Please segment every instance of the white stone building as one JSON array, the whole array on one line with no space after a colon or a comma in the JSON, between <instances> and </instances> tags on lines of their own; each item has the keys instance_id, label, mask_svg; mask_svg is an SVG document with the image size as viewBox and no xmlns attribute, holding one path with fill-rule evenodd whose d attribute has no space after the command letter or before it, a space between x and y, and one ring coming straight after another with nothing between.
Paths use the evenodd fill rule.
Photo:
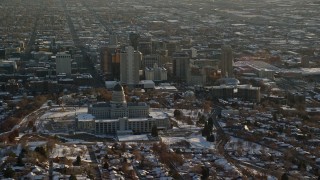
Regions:
<instances>
[{"instance_id":1,"label":"white stone building","mask_svg":"<svg viewBox=\"0 0 320 180\"><path fill-rule=\"evenodd\" d=\"M134 103L127 103L125 99L123 88L119 83L114 88L112 96L112 100L108 102L93 104L88 107L88 115L78 115L76 121L76 126L78 131L85 131L101 135L106 134L122 134L145 133L149 133L154 125L156 125L158 129L167 129L170 127L169 118L165 113L153 110L150 112L149 106L145 103L140 102Z\"/></svg>"}]
</instances>

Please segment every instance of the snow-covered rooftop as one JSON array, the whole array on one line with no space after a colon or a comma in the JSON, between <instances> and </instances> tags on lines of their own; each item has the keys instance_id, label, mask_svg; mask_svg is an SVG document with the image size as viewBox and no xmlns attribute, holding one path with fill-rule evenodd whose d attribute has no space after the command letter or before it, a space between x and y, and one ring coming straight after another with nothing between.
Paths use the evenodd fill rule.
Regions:
<instances>
[{"instance_id":1,"label":"snow-covered rooftop","mask_svg":"<svg viewBox=\"0 0 320 180\"><path fill-rule=\"evenodd\" d=\"M118 135L118 139L120 142L125 141L135 141L148 140L148 138L146 134L142 134L144 135Z\"/></svg>"},{"instance_id":2,"label":"snow-covered rooftop","mask_svg":"<svg viewBox=\"0 0 320 180\"><path fill-rule=\"evenodd\" d=\"M78 114L77 117L78 121L92 121L95 117L93 115L89 114Z\"/></svg>"}]
</instances>

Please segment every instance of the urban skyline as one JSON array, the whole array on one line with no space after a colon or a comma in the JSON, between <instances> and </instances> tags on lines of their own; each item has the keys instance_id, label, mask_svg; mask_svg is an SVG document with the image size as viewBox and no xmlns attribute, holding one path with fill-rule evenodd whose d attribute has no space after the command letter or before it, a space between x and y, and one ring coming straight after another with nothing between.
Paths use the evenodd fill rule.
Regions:
<instances>
[{"instance_id":1,"label":"urban skyline","mask_svg":"<svg viewBox=\"0 0 320 180\"><path fill-rule=\"evenodd\" d=\"M0 179L37 179L46 180L61 179L132 180L157 179L161 180L230 179L265 179L272 180L319 179L320 175L320 36L319 2L315 0L268 0L264 1L246 0L160 0L156 1L138 0L93 0L89 1L79 0L2 0L0 7Z\"/></svg>"}]
</instances>

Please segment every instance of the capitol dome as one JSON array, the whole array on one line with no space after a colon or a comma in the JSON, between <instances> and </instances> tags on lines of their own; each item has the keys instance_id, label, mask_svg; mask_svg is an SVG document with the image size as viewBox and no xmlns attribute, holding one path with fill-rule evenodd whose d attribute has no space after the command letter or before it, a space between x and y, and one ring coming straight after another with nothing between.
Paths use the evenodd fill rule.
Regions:
<instances>
[{"instance_id":1,"label":"capitol dome","mask_svg":"<svg viewBox=\"0 0 320 180\"><path fill-rule=\"evenodd\" d=\"M124 91L122 86L118 83L114 86L113 91Z\"/></svg>"},{"instance_id":2,"label":"capitol dome","mask_svg":"<svg viewBox=\"0 0 320 180\"><path fill-rule=\"evenodd\" d=\"M120 104L125 103L126 103L124 91L123 87L119 84L119 83L115 85L113 89L112 96L112 102L117 104L122 103Z\"/></svg>"}]
</instances>

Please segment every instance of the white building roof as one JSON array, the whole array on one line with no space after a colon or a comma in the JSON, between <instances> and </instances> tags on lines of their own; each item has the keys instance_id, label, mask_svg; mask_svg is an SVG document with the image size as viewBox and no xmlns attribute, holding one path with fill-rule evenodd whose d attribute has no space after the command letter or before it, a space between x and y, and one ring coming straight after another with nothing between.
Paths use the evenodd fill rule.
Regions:
<instances>
[{"instance_id":1,"label":"white building roof","mask_svg":"<svg viewBox=\"0 0 320 180\"><path fill-rule=\"evenodd\" d=\"M156 85L155 90L159 90L172 91L177 91L177 88L173 86L169 85L160 85L162 86L157 86Z\"/></svg>"},{"instance_id":2,"label":"white building roof","mask_svg":"<svg viewBox=\"0 0 320 180\"><path fill-rule=\"evenodd\" d=\"M118 119L101 119L99 120L95 120L95 123L100 122L117 122L120 120Z\"/></svg>"},{"instance_id":3,"label":"white building roof","mask_svg":"<svg viewBox=\"0 0 320 180\"><path fill-rule=\"evenodd\" d=\"M81 114L77 115L77 117L78 121L92 121L95 117L93 115L89 114Z\"/></svg>"},{"instance_id":4,"label":"white building roof","mask_svg":"<svg viewBox=\"0 0 320 180\"><path fill-rule=\"evenodd\" d=\"M114 86L119 82L115 81L105 81L105 85L107 89L111 89L115 87Z\"/></svg>"},{"instance_id":5,"label":"white building roof","mask_svg":"<svg viewBox=\"0 0 320 180\"><path fill-rule=\"evenodd\" d=\"M150 84L154 85L155 83L151 80L142 80L141 79L140 84Z\"/></svg>"},{"instance_id":6,"label":"white building roof","mask_svg":"<svg viewBox=\"0 0 320 180\"><path fill-rule=\"evenodd\" d=\"M128 122L138 122L143 121L147 121L150 119L144 118L135 118L131 119L128 119Z\"/></svg>"}]
</instances>

